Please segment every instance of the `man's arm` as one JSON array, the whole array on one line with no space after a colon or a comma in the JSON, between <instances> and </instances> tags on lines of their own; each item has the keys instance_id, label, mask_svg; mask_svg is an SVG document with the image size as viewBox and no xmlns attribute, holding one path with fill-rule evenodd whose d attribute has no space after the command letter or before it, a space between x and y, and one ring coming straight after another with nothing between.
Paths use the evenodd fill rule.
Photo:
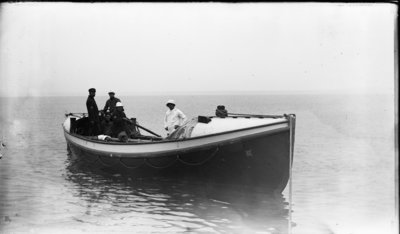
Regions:
<instances>
[{"instance_id":1,"label":"man's arm","mask_svg":"<svg viewBox=\"0 0 400 234\"><path fill-rule=\"evenodd\" d=\"M91 100L87 100L86 105L88 112L90 112L94 107L93 106L93 102Z\"/></svg>"},{"instance_id":2,"label":"man's arm","mask_svg":"<svg viewBox=\"0 0 400 234\"><path fill-rule=\"evenodd\" d=\"M179 126L183 124L183 123L186 119L186 117L182 111L178 110L177 111L177 116L178 118L174 124L174 128L177 129Z\"/></svg>"},{"instance_id":3,"label":"man's arm","mask_svg":"<svg viewBox=\"0 0 400 234\"><path fill-rule=\"evenodd\" d=\"M167 123L168 125L167 120L167 114L166 112L164 119L164 126L165 130L168 130L168 126Z\"/></svg>"},{"instance_id":4,"label":"man's arm","mask_svg":"<svg viewBox=\"0 0 400 234\"><path fill-rule=\"evenodd\" d=\"M183 112L179 110L178 116L182 119L182 124L185 120L186 122L187 117L186 116Z\"/></svg>"},{"instance_id":5,"label":"man's arm","mask_svg":"<svg viewBox=\"0 0 400 234\"><path fill-rule=\"evenodd\" d=\"M109 106L109 100L107 100L103 109L104 111L108 110L106 109L109 108L110 104Z\"/></svg>"}]
</instances>

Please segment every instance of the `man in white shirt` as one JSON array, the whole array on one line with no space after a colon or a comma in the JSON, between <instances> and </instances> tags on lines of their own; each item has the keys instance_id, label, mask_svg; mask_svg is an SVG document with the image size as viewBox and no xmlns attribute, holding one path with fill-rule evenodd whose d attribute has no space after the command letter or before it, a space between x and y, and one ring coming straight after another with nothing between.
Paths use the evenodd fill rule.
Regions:
<instances>
[{"instance_id":1,"label":"man in white shirt","mask_svg":"<svg viewBox=\"0 0 400 234\"><path fill-rule=\"evenodd\" d=\"M176 129L184 123L185 120L186 122L186 117L184 113L180 110L176 108L175 107L175 101L173 100L168 100L166 104L166 105L169 109L166 113L164 121L164 126L166 131L168 131L168 135L175 131L175 129Z\"/></svg>"}]
</instances>

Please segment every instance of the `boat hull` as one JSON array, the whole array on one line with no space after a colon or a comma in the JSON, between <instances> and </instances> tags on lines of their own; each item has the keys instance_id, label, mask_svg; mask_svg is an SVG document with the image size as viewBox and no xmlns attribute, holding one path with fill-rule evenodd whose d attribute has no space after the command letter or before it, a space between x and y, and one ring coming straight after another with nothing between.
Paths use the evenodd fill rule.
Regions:
<instances>
[{"instance_id":1,"label":"boat hull","mask_svg":"<svg viewBox=\"0 0 400 234\"><path fill-rule=\"evenodd\" d=\"M209 137L196 139L189 141L156 143L147 145L132 145L126 151L112 152L98 149L105 146L91 142L87 142L65 131L67 142L73 157L96 169L112 169L124 174L129 174L137 177L158 176L169 176L188 179L193 178L199 179L216 184L232 184L243 185L278 193L282 192L288 182L290 166L290 130L287 124L276 125L274 129L269 126L269 131L262 131L258 129L252 133L250 128L246 133L241 131L225 134L220 134L208 142ZM135 147L144 147L155 149L159 147L166 148L171 147L175 150L157 151L149 151L131 150Z\"/></svg>"}]
</instances>

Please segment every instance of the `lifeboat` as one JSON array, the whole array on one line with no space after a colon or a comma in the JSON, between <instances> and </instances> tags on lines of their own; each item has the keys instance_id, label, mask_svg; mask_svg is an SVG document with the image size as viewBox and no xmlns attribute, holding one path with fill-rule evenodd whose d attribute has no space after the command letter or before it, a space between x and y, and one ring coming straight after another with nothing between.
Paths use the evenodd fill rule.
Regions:
<instances>
[{"instance_id":1,"label":"lifeboat","mask_svg":"<svg viewBox=\"0 0 400 234\"><path fill-rule=\"evenodd\" d=\"M101 168L110 168L137 176L171 176L188 177L192 175L217 183L235 183L254 186L273 192L281 193L287 185L293 159L294 134L295 130L295 114L275 115L231 114L222 117L214 116L199 116L188 121L167 137L163 138L140 125L136 126L154 135L146 135L138 134L123 142L115 138L102 135L96 136L86 136L84 123L88 121L85 113L78 114L68 113L62 125L67 144L72 156L87 164Z\"/></svg>"}]
</instances>

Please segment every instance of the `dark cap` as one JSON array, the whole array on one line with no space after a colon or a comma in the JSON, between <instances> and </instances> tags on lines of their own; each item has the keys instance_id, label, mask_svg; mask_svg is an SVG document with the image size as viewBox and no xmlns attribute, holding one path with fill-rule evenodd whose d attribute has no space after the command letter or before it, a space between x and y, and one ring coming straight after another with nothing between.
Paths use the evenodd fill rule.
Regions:
<instances>
[{"instance_id":1,"label":"dark cap","mask_svg":"<svg viewBox=\"0 0 400 234\"><path fill-rule=\"evenodd\" d=\"M107 94L114 94L115 96L115 92L111 91Z\"/></svg>"},{"instance_id":2,"label":"dark cap","mask_svg":"<svg viewBox=\"0 0 400 234\"><path fill-rule=\"evenodd\" d=\"M87 91L92 92L96 92L96 89L95 88L91 88Z\"/></svg>"}]
</instances>

